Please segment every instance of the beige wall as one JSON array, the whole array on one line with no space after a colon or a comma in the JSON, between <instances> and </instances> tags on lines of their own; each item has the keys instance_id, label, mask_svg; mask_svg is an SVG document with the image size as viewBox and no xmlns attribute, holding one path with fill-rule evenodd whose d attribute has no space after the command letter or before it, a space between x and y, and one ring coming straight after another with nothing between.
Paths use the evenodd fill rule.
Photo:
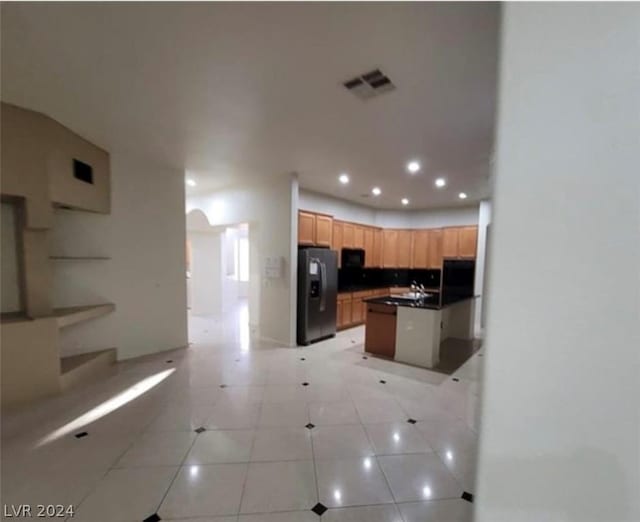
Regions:
<instances>
[{"instance_id":1,"label":"beige wall","mask_svg":"<svg viewBox=\"0 0 640 522\"><path fill-rule=\"evenodd\" d=\"M1 398L3 408L17 406L24 403L56 393L60 391L60 361L56 344L58 329L55 318L47 318L30 321L3 322L0 332L1 348L1 370L2 388Z\"/></svg>"},{"instance_id":2,"label":"beige wall","mask_svg":"<svg viewBox=\"0 0 640 522\"><path fill-rule=\"evenodd\" d=\"M112 213L107 215L61 210L55 211L50 248L54 253L106 256L111 258L104 261L60 261L53 264L54 306L61 306L105 302L114 302L117 308L113 314L62 331L60 342L62 356L67 356L113 347L117 348L120 360L187 345L186 307L184 177L182 171L161 166L128 154L113 153L111 159L112 195Z\"/></svg>"},{"instance_id":3,"label":"beige wall","mask_svg":"<svg viewBox=\"0 0 640 522\"><path fill-rule=\"evenodd\" d=\"M44 115L2 103L0 115L1 143L2 153L1 157L2 175L0 182L1 191L3 196L14 196L26 199L26 226L30 228L45 229L50 227L52 212L49 196L49 186L46 176L46 152L44 146L48 118Z\"/></svg>"},{"instance_id":4,"label":"beige wall","mask_svg":"<svg viewBox=\"0 0 640 522\"><path fill-rule=\"evenodd\" d=\"M17 312L21 310L21 297L19 273L18 250L16 228L16 210L14 204L6 203L2 203L1 207L2 209L0 225L1 225L1 248L0 253L1 285L0 292L2 313Z\"/></svg>"}]
</instances>

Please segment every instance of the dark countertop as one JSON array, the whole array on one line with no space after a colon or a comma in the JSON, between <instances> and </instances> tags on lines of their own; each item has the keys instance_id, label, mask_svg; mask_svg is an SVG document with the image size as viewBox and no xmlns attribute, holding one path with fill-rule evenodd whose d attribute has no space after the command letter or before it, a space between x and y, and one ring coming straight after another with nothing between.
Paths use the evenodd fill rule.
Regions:
<instances>
[{"instance_id":1,"label":"dark countertop","mask_svg":"<svg viewBox=\"0 0 640 522\"><path fill-rule=\"evenodd\" d=\"M355 285L344 287L339 289L337 293L345 293L363 291L384 289L395 288L410 288L410 285L401 285L403 286L395 285L379 285L375 286ZM429 292L437 293L441 290L437 289L428 289Z\"/></svg>"},{"instance_id":2,"label":"dark countertop","mask_svg":"<svg viewBox=\"0 0 640 522\"><path fill-rule=\"evenodd\" d=\"M457 303L470 299L474 299L478 296L474 296L462 298L444 304L440 304L438 295L422 300L415 300L398 296L387 296L383 297L374 297L363 300L368 303L389 305L394 306L399 306L435 310L440 310Z\"/></svg>"},{"instance_id":3,"label":"dark countertop","mask_svg":"<svg viewBox=\"0 0 640 522\"><path fill-rule=\"evenodd\" d=\"M373 286L369 285L352 285L338 289L338 293L343 293L363 291L384 289L387 288L404 288L404 287L388 285L377 285Z\"/></svg>"}]
</instances>

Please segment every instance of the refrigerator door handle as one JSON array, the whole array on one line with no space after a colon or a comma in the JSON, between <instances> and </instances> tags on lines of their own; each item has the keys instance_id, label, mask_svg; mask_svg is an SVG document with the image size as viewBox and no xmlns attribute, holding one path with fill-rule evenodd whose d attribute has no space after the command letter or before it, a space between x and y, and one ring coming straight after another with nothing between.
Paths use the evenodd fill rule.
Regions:
<instances>
[{"instance_id":1,"label":"refrigerator door handle","mask_svg":"<svg viewBox=\"0 0 640 522\"><path fill-rule=\"evenodd\" d=\"M326 265L322 261L318 261L320 268L321 293L320 296L320 311L325 311L326 307L327 280Z\"/></svg>"}]
</instances>

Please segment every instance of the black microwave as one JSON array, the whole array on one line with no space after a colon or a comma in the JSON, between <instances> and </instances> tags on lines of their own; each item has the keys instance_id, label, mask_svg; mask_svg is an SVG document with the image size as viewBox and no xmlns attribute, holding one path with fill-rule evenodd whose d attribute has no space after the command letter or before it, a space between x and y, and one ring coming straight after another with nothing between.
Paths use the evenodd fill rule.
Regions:
<instances>
[{"instance_id":1,"label":"black microwave","mask_svg":"<svg viewBox=\"0 0 640 522\"><path fill-rule=\"evenodd\" d=\"M365 251L362 249L342 249L341 254L341 268L363 268L365 264Z\"/></svg>"}]
</instances>

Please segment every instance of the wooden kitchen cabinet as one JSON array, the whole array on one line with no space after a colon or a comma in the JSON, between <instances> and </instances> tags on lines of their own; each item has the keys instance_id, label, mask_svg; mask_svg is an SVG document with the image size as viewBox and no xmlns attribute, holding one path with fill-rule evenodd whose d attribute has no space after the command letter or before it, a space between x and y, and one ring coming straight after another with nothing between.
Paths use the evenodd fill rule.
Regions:
<instances>
[{"instance_id":1,"label":"wooden kitchen cabinet","mask_svg":"<svg viewBox=\"0 0 640 522\"><path fill-rule=\"evenodd\" d=\"M410 230L397 230L397 254L396 267L401 268L408 268L411 266L412 250L412 234Z\"/></svg>"},{"instance_id":2,"label":"wooden kitchen cabinet","mask_svg":"<svg viewBox=\"0 0 640 522\"><path fill-rule=\"evenodd\" d=\"M354 225L354 233L353 248L364 249L364 235L365 227L358 225Z\"/></svg>"},{"instance_id":3,"label":"wooden kitchen cabinet","mask_svg":"<svg viewBox=\"0 0 640 522\"><path fill-rule=\"evenodd\" d=\"M411 266L414 268L424 269L428 268L428 258L429 236L429 230L416 230L412 231L413 239L412 262Z\"/></svg>"},{"instance_id":4,"label":"wooden kitchen cabinet","mask_svg":"<svg viewBox=\"0 0 640 522\"><path fill-rule=\"evenodd\" d=\"M458 238L459 236L457 227L449 227L443 229L442 244L442 256L445 258L454 258L458 257Z\"/></svg>"},{"instance_id":5,"label":"wooden kitchen cabinet","mask_svg":"<svg viewBox=\"0 0 640 522\"><path fill-rule=\"evenodd\" d=\"M376 266L374 258L374 237L375 233L374 229L370 227L366 227L364 230L364 239L365 261L365 267L369 268Z\"/></svg>"},{"instance_id":6,"label":"wooden kitchen cabinet","mask_svg":"<svg viewBox=\"0 0 640 522\"><path fill-rule=\"evenodd\" d=\"M382 229L374 229L373 257L372 267L382 267L383 265L382 259L383 255L383 233Z\"/></svg>"},{"instance_id":7,"label":"wooden kitchen cabinet","mask_svg":"<svg viewBox=\"0 0 640 522\"><path fill-rule=\"evenodd\" d=\"M343 229L344 223L334 220L332 227L332 240L331 249L336 251L337 255L338 263L338 267L342 266L341 265L341 251L343 247Z\"/></svg>"},{"instance_id":8,"label":"wooden kitchen cabinet","mask_svg":"<svg viewBox=\"0 0 640 522\"><path fill-rule=\"evenodd\" d=\"M331 216L320 214L315 214L315 245L322 247L332 247L333 218Z\"/></svg>"},{"instance_id":9,"label":"wooden kitchen cabinet","mask_svg":"<svg viewBox=\"0 0 640 522\"><path fill-rule=\"evenodd\" d=\"M393 268L397 267L398 257L397 258L398 250L398 231L390 229L383 229L382 266L386 268Z\"/></svg>"},{"instance_id":10,"label":"wooden kitchen cabinet","mask_svg":"<svg viewBox=\"0 0 640 522\"><path fill-rule=\"evenodd\" d=\"M346 328L352 324L352 293L341 293L343 294L338 294L337 301L339 312L337 319L337 328Z\"/></svg>"},{"instance_id":11,"label":"wooden kitchen cabinet","mask_svg":"<svg viewBox=\"0 0 640 522\"><path fill-rule=\"evenodd\" d=\"M459 228L458 247L458 256L462 258L476 258L477 240L478 230L477 226L467 226Z\"/></svg>"},{"instance_id":12,"label":"wooden kitchen cabinet","mask_svg":"<svg viewBox=\"0 0 640 522\"><path fill-rule=\"evenodd\" d=\"M442 247L443 233L441 229L432 229L428 231L427 267L430 269L442 269L442 262L443 258L442 251Z\"/></svg>"},{"instance_id":13,"label":"wooden kitchen cabinet","mask_svg":"<svg viewBox=\"0 0 640 522\"><path fill-rule=\"evenodd\" d=\"M477 236L477 226L465 226L463 227L451 227L443 229L442 252L442 257L455 259L466 258L475 258L476 254Z\"/></svg>"},{"instance_id":14,"label":"wooden kitchen cabinet","mask_svg":"<svg viewBox=\"0 0 640 522\"><path fill-rule=\"evenodd\" d=\"M315 245L316 215L312 213L303 211L298 211L298 244L303 245Z\"/></svg>"},{"instance_id":15,"label":"wooden kitchen cabinet","mask_svg":"<svg viewBox=\"0 0 640 522\"><path fill-rule=\"evenodd\" d=\"M344 222L343 227L343 248L354 248L354 233L355 225L352 223Z\"/></svg>"},{"instance_id":16,"label":"wooden kitchen cabinet","mask_svg":"<svg viewBox=\"0 0 640 522\"><path fill-rule=\"evenodd\" d=\"M363 322L362 305L363 301L363 297L356 297L354 293L354 296L351 301L351 323L355 325L355 324L359 324Z\"/></svg>"}]
</instances>

